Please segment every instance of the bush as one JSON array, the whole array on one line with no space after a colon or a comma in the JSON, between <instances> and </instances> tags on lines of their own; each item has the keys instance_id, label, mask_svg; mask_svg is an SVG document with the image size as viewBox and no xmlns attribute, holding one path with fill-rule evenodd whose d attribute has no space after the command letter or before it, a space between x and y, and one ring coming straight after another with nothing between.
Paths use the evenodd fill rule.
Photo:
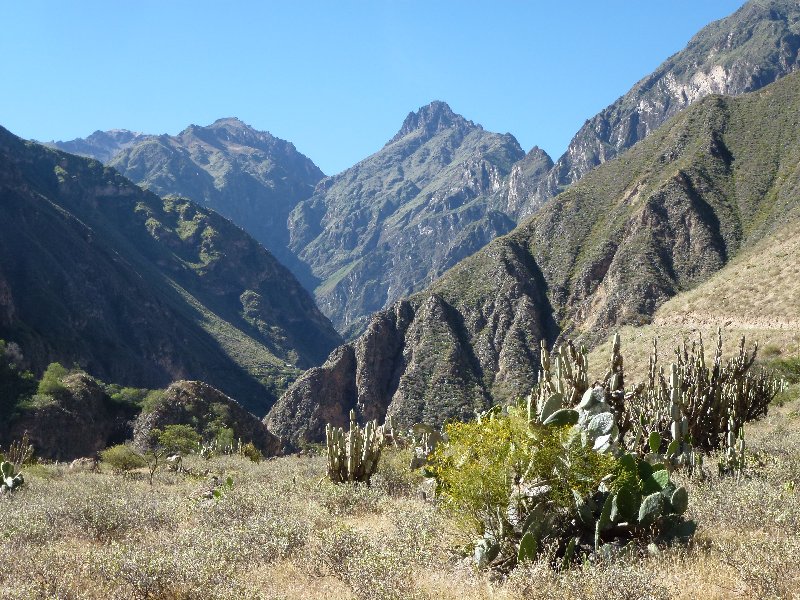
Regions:
<instances>
[{"instance_id":1,"label":"bush","mask_svg":"<svg viewBox=\"0 0 800 600\"><path fill-rule=\"evenodd\" d=\"M173 424L165 427L163 431L157 429L153 430L152 434L158 445L168 453L185 455L195 451L200 447L201 437L191 426L180 424Z\"/></svg>"},{"instance_id":2,"label":"bush","mask_svg":"<svg viewBox=\"0 0 800 600\"><path fill-rule=\"evenodd\" d=\"M100 452L102 461L112 467L113 470L118 473L125 473L135 469L146 467L146 459L129 446L124 444L120 444L108 448Z\"/></svg>"},{"instance_id":3,"label":"bush","mask_svg":"<svg viewBox=\"0 0 800 600\"><path fill-rule=\"evenodd\" d=\"M777 359L768 362L767 366L773 370L778 378L784 379L790 384L800 383L800 357L795 357L791 358Z\"/></svg>"},{"instance_id":4,"label":"bush","mask_svg":"<svg viewBox=\"0 0 800 600\"><path fill-rule=\"evenodd\" d=\"M146 414L153 412L160 406L165 396L164 390L152 390L146 394L146 395L140 402L142 412Z\"/></svg>"},{"instance_id":5,"label":"bush","mask_svg":"<svg viewBox=\"0 0 800 600\"><path fill-rule=\"evenodd\" d=\"M252 442L248 442L242 446L241 451L242 455L250 460L255 463L260 463L263 458L262 453L255 446Z\"/></svg>"},{"instance_id":6,"label":"bush","mask_svg":"<svg viewBox=\"0 0 800 600\"><path fill-rule=\"evenodd\" d=\"M585 446L565 444L570 427L552 427L528 423L527 417L520 411L511 410L508 414L498 414L471 422L450 424L444 429L450 441L439 445L430 460L429 470L436 478L439 492L456 515L464 518L464 524L473 532L482 535L489 531L497 531L502 526L498 521L498 509L505 513L524 486L548 486L553 510L561 510L573 507L573 489L583 497L593 493L602 479L614 471L616 460L609 455L600 454Z\"/></svg>"},{"instance_id":7,"label":"bush","mask_svg":"<svg viewBox=\"0 0 800 600\"><path fill-rule=\"evenodd\" d=\"M57 362L54 362L49 365L45 371L39 383L37 390L38 394L56 396L65 392L67 388L63 385L62 380L68 373L67 369Z\"/></svg>"}]
</instances>

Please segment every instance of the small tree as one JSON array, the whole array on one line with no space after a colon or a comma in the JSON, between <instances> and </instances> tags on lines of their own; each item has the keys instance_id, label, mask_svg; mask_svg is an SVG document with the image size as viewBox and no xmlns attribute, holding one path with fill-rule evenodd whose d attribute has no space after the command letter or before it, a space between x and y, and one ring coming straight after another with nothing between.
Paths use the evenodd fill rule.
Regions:
<instances>
[{"instance_id":1,"label":"small tree","mask_svg":"<svg viewBox=\"0 0 800 600\"><path fill-rule=\"evenodd\" d=\"M162 458L170 454L187 454L198 449L201 441L200 435L192 428L186 425L168 425L163 430L155 429L150 433L152 446L144 455L148 468L150 485L152 485L154 475L161 463Z\"/></svg>"},{"instance_id":2,"label":"small tree","mask_svg":"<svg viewBox=\"0 0 800 600\"><path fill-rule=\"evenodd\" d=\"M68 373L67 369L57 362L49 364L42 377L39 383L37 392L40 394L53 395L57 395L66 391L66 387L63 385L62 380Z\"/></svg>"},{"instance_id":3,"label":"small tree","mask_svg":"<svg viewBox=\"0 0 800 600\"><path fill-rule=\"evenodd\" d=\"M201 441L201 437L191 426L178 424L166 426L163 431L155 430L154 433L158 431L156 437L158 445L165 449L167 453L185 455L197 450Z\"/></svg>"}]
</instances>

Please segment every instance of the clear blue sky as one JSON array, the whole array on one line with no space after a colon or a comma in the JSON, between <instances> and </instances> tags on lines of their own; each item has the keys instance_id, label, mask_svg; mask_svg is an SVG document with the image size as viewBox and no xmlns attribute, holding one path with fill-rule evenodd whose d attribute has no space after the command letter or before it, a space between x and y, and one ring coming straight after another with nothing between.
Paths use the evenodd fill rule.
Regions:
<instances>
[{"instance_id":1,"label":"clear blue sky","mask_svg":"<svg viewBox=\"0 0 800 600\"><path fill-rule=\"evenodd\" d=\"M448 102L455 111L493 131L513 133L526 151L537 144L557 159L581 124L684 45L705 24L734 12L744 0L648 0L538 1L336 0L314 1L94 0L66 1L17 0L0 3L0 124L23 137L41 140L81 138L98 129L125 128L150 133L176 133L191 123L204 125L230 115L292 142L329 174L337 173L380 148L398 130L406 114L436 98Z\"/></svg>"}]
</instances>

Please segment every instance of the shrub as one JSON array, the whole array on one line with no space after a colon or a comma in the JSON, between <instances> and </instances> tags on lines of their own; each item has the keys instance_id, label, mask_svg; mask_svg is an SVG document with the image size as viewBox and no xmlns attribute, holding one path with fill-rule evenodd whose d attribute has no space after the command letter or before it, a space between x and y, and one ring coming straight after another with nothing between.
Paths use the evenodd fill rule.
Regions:
<instances>
[{"instance_id":1,"label":"shrub","mask_svg":"<svg viewBox=\"0 0 800 600\"><path fill-rule=\"evenodd\" d=\"M163 431L156 429L151 434L161 448L166 452L172 454L188 454L195 451L200 447L201 437L191 426L180 424L172 424L165 427Z\"/></svg>"},{"instance_id":2,"label":"shrub","mask_svg":"<svg viewBox=\"0 0 800 600\"><path fill-rule=\"evenodd\" d=\"M102 461L110 466L116 473L126 473L135 469L146 467L146 461L144 457L129 446L124 444L120 444L108 448L100 452Z\"/></svg>"},{"instance_id":3,"label":"shrub","mask_svg":"<svg viewBox=\"0 0 800 600\"><path fill-rule=\"evenodd\" d=\"M564 444L570 428L530 424L522 411L511 410L508 414L497 414L471 422L450 424L444 429L450 441L439 445L430 460L429 470L437 480L438 490L455 514L466 519L465 525L476 533L483 535L488 531L497 532L500 528L498 508L505 514L516 498L521 498L520 490L534 486L546 486L550 488L548 495L556 511L573 506L573 489L583 496L591 495L603 478L613 472L616 462L613 457L598 453L585 446Z\"/></svg>"},{"instance_id":4,"label":"shrub","mask_svg":"<svg viewBox=\"0 0 800 600\"><path fill-rule=\"evenodd\" d=\"M68 373L67 369L57 362L49 364L42 376L37 389L38 394L57 396L66 391L66 387L63 385L62 380Z\"/></svg>"},{"instance_id":5,"label":"shrub","mask_svg":"<svg viewBox=\"0 0 800 600\"><path fill-rule=\"evenodd\" d=\"M248 442L242 446L241 451L242 455L250 460L255 463L260 463L263 458L263 456L259 449L255 447L255 446L252 442Z\"/></svg>"},{"instance_id":6,"label":"shrub","mask_svg":"<svg viewBox=\"0 0 800 600\"><path fill-rule=\"evenodd\" d=\"M141 401L141 409L143 413L150 413L155 411L161 404L165 396L164 390L152 390L146 394L146 395Z\"/></svg>"}]
</instances>

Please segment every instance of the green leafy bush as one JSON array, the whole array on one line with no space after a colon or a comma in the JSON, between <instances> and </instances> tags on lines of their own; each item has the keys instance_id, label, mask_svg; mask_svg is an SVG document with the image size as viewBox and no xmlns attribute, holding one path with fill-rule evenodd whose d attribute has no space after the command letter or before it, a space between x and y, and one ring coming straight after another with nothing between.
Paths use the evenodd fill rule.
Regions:
<instances>
[{"instance_id":1,"label":"green leafy bush","mask_svg":"<svg viewBox=\"0 0 800 600\"><path fill-rule=\"evenodd\" d=\"M141 408L143 413L152 413L160 406L165 396L164 390L152 390L146 394L146 395L141 401Z\"/></svg>"},{"instance_id":2,"label":"green leafy bush","mask_svg":"<svg viewBox=\"0 0 800 600\"><path fill-rule=\"evenodd\" d=\"M55 362L49 365L43 374L37 389L38 394L56 396L65 392L66 388L61 380L68 374L68 370L59 363Z\"/></svg>"},{"instance_id":3,"label":"green leafy bush","mask_svg":"<svg viewBox=\"0 0 800 600\"><path fill-rule=\"evenodd\" d=\"M116 473L125 473L146 466L146 461L144 457L129 446L124 444L119 444L101 451L100 455L102 461L110 466Z\"/></svg>"},{"instance_id":4,"label":"green leafy bush","mask_svg":"<svg viewBox=\"0 0 800 600\"><path fill-rule=\"evenodd\" d=\"M153 430L152 435L159 447L169 454L180 454L185 455L196 451L200 448L201 437L193 428L187 425L179 424L172 424L165 427L163 431L157 429Z\"/></svg>"},{"instance_id":5,"label":"green leafy bush","mask_svg":"<svg viewBox=\"0 0 800 600\"><path fill-rule=\"evenodd\" d=\"M616 461L612 456L598 453L584 446L566 444L570 427L553 427L530 423L522 410L511 409L505 414L496 414L470 422L454 422L445 427L447 442L439 445L430 459L428 470L436 479L439 492L455 514L463 517L468 528L481 535L500 529L498 508L504 513L521 495L519 490L533 486L547 486L554 510L573 506L573 489L582 495L589 495L605 477L614 471Z\"/></svg>"},{"instance_id":6,"label":"green leafy bush","mask_svg":"<svg viewBox=\"0 0 800 600\"><path fill-rule=\"evenodd\" d=\"M248 442L241 447L241 454L250 460L255 463L259 463L263 458L263 454L255 446L252 442Z\"/></svg>"}]
</instances>

